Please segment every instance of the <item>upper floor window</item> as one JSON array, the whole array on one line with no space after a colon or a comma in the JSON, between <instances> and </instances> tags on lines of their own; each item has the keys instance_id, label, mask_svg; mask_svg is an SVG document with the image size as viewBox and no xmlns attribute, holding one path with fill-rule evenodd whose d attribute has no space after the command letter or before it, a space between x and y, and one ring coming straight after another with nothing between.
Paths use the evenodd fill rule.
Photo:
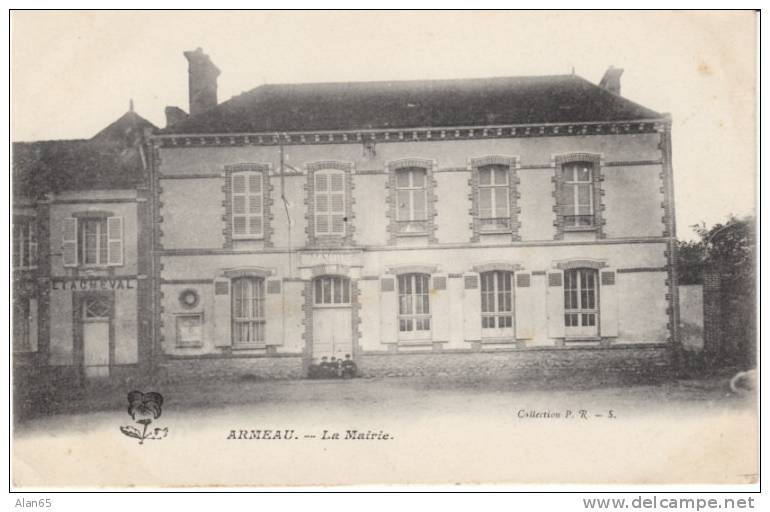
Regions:
<instances>
[{"instance_id":1,"label":"upper floor window","mask_svg":"<svg viewBox=\"0 0 770 512\"><path fill-rule=\"evenodd\" d=\"M559 204L560 212L563 217L565 228L574 227L594 227L594 195L593 191L594 167L591 162L570 162L562 165L561 174L561 189L559 195Z\"/></svg>"},{"instance_id":2,"label":"upper floor window","mask_svg":"<svg viewBox=\"0 0 770 512\"><path fill-rule=\"evenodd\" d=\"M478 204L479 226L482 231L506 231L511 229L509 167L502 165L488 165L478 169Z\"/></svg>"},{"instance_id":3,"label":"upper floor window","mask_svg":"<svg viewBox=\"0 0 770 512\"><path fill-rule=\"evenodd\" d=\"M243 277L232 280L232 298L233 344L237 346L247 346L264 344L265 338L265 292L264 279L255 277Z\"/></svg>"},{"instance_id":4,"label":"upper floor window","mask_svg":"<svg viewBox=\"0 0 770 512\"><path fill-rule=\"evenodd\" d=\"M13 306L13 346L15 352L27 352L36 350L36 341L34 337L36 317L36 313L37 301L24 297L14 297Z\"/></svg>"},{"instance_id":5,"label":"upper floor window","mask_svg":"<svg viewBox=\"0 0 770 512\"><path fill-rule=\"evenodd\" d=\"M428 229L427 214L427 173L425 168L410 167L398 169L395 176L398 232L403 233L427 233Z\"/></svg>"},{"instance_id":6,"label":"upper floor window","mask_svg":"<svg viewBox=\"0 0 770 512\"><path fill-rule=\"evenodd\" d=\"M17 268L28 268L35 267L37 263L37 248L38 250L36 223L34 217L18 216L14 218L12 238L13 260L13 266Z\"/></svg>"},{"instance_id":7,"label":"upper floor window","mask_svg":"<svg viewBox=\"0 0 770 512\"><path fill-rule=\"evenodd\" d=\"M73 217L64 219L63 234L63 266L123 266L123 218L112 216L95 216L93 217Z\"/></svg>"},{"instance_id":8,"label":"upper floor window","mask_svg":"<svg viewBox=\"0 0 770 512\"><path fill-rule=\"evenodd\" d=\"M345 214L346 210L345 197L345 172L340 170L327 169L314 171L314 201L315 235L337 235L341 236L345 234Z\"/></svg>"},{"instance_id":9,"label":"upper floor window","mask_svg":"<svg viewBox=\"0 0 770 512\"><path fill-rule=\"evenodd\" d=\"M264 225L263 221L264 215L263 192L264 185L262 172L236 172L231 175L232 223L232 239L262 239L264 234Z\"/></svg>"}]
</instances>

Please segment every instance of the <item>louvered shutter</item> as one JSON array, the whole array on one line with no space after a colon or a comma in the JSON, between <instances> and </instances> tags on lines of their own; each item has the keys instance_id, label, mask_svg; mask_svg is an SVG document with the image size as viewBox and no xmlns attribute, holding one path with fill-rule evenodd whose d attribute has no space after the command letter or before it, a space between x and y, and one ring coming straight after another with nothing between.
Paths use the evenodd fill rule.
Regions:
<instances>
[{"instance_id":1,"label":"louvered shutter","mask_svg":"<svg viewBox=\"0 0 770 512\"><path fill-rule=\"evenodd\" d=\"M515 275L515 292L514 296L515 310L515 331L517 339L529 339L533 338L533 301L531 281L531 274L527 272L517 272Z\"/></svg>"},{"instance_id":2,"label":"louvered shutter","mask_svg":"<svg viewBox=\"0 0 770 512\"><path fill-rule=\"evenodd\" d=\"M547 276L546 296L548 335L551 338L565 338L564 308L564 294L563 271L557 272L549 272Z\"/></svg>"},{"instance_id":3,"label":"louvered shutter","mask_svg":"<svg viewBox=\"0 0 770 512\"><path fill-rule=\"evenodd\" d=\"M265 185L263 172L243 172L231 174L231 182L232 234L233 238L251 239L263 237L263 225L264 209L263 192Z\"/></svg>"},{"instance_id":4,"label":"louvered shutter","mask_svg":"<svg viewBox=\"0 0 770 512\"><path fill-rule=\"evenodd\" d=\"M381 343L396 343L398 340L398 292L396 284L396 276L392 275L386 275L381 278L380 287L380 307Z\"/></svg>"},{"instance_id":5,"label":"louvered shutter","mask_svg":"<svg viewBox=\"0 0 770 512\"><path fill-rule=\"evenodd\" d=\"M269 279L266 284L265 331L265 341L266 345L283 345L283 324L284 320L282 283L281 279Z\"/></svg>"},{"instance_id":6,"label":"louvered shutter","mask_svg":"<svg viewBox=\"0 0 770 512\"><path fill-rule=\"evenodd\" d=\"M605 337L618 337L618 318L619 300L616 283L616 272L613 270L601 270L600 275L599 306L600 306L600 336Z\"/></svg>"},{"instance_id":7,"label":"louvered shutter","mask_svg":"<svg viewBox=\"0 0 770 512\"><path fill-rule=\"evenodd\" d=\"M332 234L339 235L344 234L345 226L344 220L345 214L345 204L344 181L345 175L341 172L335 172L330 175L330 204L331 230Z\"/></svg>"},{"instance_id":8,"label":"louvered shutter","mask_svg":"<svg viewBox=\"0 0 770 512\"><path fill-rule=\"evenodd\" d=\"M464 337L465 341L479 341L481 338L481 308L480 285L480 277L478 273L466 273L464 276L463 305L463 311Z\"/></svg>"},{"instance_id":9,"label":"louvered shutter","mask_svg":"<svg viewBox=\"0 0 770 512\"><path fill-rule=\"evenodd\" d=\"M248 199L249 209L248 207L249 229L248 234L254 238L262 237L263 233L263 172L255 172L248 175Z\"/></svg>"},{"instance_id":10,"label":"louvered shutter","mask_svg":"<svg viewBox=\"0 0 770 512\"><path fill-rule=\"evenodd\" d=\"M433 274L431 279L430 308L431 306L433 324L432 327L432 337L434 341L449 341L450 336L451 316L451 311L450 294L448 290L448 274Z\"/></svg>"},{"instance_id":11,"label":"louvered shutter","mask_svg":"<svg viewBox=\"0 0 770 512\"><path fill-rule=\"evenodd\" d=\"M107 246L108 250L108 264L111 266L123 266L123 235L124 231L123 226L123 217L109 217L107 220L107 232L108 242Z\"/></svg>"},{"instance_id":12,"label":"louvered shutter","mask_svg":"<svg viewBox=\"0 0 770 512\"><path fill-rule=\"evenodd\" d=\"M77 218L65 218L63 221L63 238L62 242L63 258L63 265L66 267L74 267L78 265L78 223Z\"/></svg>"},{"instance_id":13,"label":"louvered shutter","mask_svg":"<svg viewBox=\"0 0 770 512\"><path fill-rule=\"evenodd\" d=\"M31 351L37 351L38 345L38 304L36 299L29 299L29 317L27 320L29 323L29 343Z\"/></svg>"},{"instance_id":14,"label":"louvered shutter","mask_svg":"<svg viewBox=\"0 0 770 512\"><path fill-rule=\"evenodd\" d=\"M234 174L231 176L232 202L232 232L233 238L244 238L247 234L247 219L246 211L247 191L246 174Z\"/></svg>"},{"instance_id":15,"label":"louvered shutter","mask_svg":"<svg viewBox=\"0 0 770 512\"><path fill-rule=\"evenodd\" d=\"M232 342L231 335L231 324L232 320L231 313L231 283L229 279L225 278L216 278L214 282L214 344L218 347L224 347L231 346Z\"/></svg>"}]
</instances>

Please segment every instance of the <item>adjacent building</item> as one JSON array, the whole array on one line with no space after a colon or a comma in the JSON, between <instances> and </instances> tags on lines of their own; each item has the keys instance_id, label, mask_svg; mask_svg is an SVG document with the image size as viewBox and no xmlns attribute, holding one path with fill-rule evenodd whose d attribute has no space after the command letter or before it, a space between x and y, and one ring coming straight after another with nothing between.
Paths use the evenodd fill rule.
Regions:
<instances>
[{"instance_id":1,"label":"adjacent building","mask_svg":"<svg viewBox=\"0 0 770 512\"><path fill-rule=\"evenodd\" d=\"M37 384L85 378L128 377L149 369L152 337L150 249L151 242L148 161L144 145L145 137L156 128L132 109L90 139L13 143L13 348L16 387L28 388L37 379Z\"/></svg>"},{"instance_id":2,"label":"adjacent building","mask_svg":"<svg viewBox=\"0 0 770 512\"><path fill-rule=\"evenodd\" d=\"M200 49L184 53L189 62L190 116L178 107L167 107L168 126L150 137L148 155L152 237L152 358L168 378L237 376L300 377L314 358L352 356L365 374L435 373L499 367L629 367L664 364L678 340L670 118L622 97L619 70L610 68L598 86L576 75L450 80L264 85L219 104L217 98L218 69ZM50 264L54 275L65 270L61 256Z\"/></svg>"}]
</instances>

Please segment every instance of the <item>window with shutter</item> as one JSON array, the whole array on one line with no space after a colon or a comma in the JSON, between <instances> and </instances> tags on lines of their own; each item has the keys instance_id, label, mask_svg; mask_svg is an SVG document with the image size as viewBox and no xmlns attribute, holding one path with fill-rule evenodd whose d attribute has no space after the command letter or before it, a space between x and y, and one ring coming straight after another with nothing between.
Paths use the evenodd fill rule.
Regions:
<instances>
[{"instance_id":1,"label":"window with shutter","mask_svg":"<svg viewBox=\"0 0 770 512\"><path fill-rule=\"evenodd\" d=\"M315 235L328 235L343 236L345 232L345 175L344 171L333 169L317 170L314 174Z\"/></svg>"},{"instance_id":2,"label":"window with shutter","mask_svg":"<svg viewBox=\"0 0 770 512\"><path fill-rule=\"evenodd\" d=\"M232 238L237 239L259 239L263 237L263 227L264 205L263 197L264 179L263 172L239 172L231 174L232 214Z\"/></svg>"},{"instance_id":3,"label":"window with shutter","mask_svg":"<svg viewBox=\"0 0 770 512\"><path fill-rule=\"evenodd\" d=\"M234 346L250 346L263 344L265 340L265 294L264 279L252 277L245 277L232 280L232 311L233 329L232 333Z\"/></svg>"},{"instance_id":4,"label":"window with shutter","mask_svg":"<svg viewBox=\"0 0 770 512\"><path fill-rule=\"evenodd\" d=\"M598 323L597 319L599 310L598 303L598 274L596 269L585 268L587 269L571 269L564 272L564 316L565 330L567 337L592 337L598 335Z\"/></svg>"},{"instance_id":5,"label":"window with shutter","mask_svg":"<svg viewBox=\"0 0 770 512\"><path fill-rule=\"evenodd\" d=\"M430 296L430 276L426 274L414 274L403 274L398 276L399 309L399 330L401 339L424 338L430 338L431 325Z\"/></svg>"},{"instance_id":6,"label":"window with shutter","mask_svg":"<svg viewBox=\"0 0 770 512\"><path fill-rule=\"evenodd\" d=\"M481 328L488 331L484 333L487 337L512 336L513 317L512 272L506 271L490 271L481 274Z\"/></svg>"}]
</instances>

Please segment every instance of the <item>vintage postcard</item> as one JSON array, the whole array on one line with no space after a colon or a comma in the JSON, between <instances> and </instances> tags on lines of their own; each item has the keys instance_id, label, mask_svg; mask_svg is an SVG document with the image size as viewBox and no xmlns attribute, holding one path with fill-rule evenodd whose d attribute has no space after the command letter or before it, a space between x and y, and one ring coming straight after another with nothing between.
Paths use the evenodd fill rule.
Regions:
<instances>
[{"instance_id":1,"label":"vintage postcard","mask_svg":"<svg viewBox=\"0 0 770 512\"><path fill-rule=\"evenodd\" d=\"M12 488L83 489L479 484L757 484L758 478L756 263L756 12L298 11L16 11L11 13L12 317Z\"/></svg>"}]
</instances>

